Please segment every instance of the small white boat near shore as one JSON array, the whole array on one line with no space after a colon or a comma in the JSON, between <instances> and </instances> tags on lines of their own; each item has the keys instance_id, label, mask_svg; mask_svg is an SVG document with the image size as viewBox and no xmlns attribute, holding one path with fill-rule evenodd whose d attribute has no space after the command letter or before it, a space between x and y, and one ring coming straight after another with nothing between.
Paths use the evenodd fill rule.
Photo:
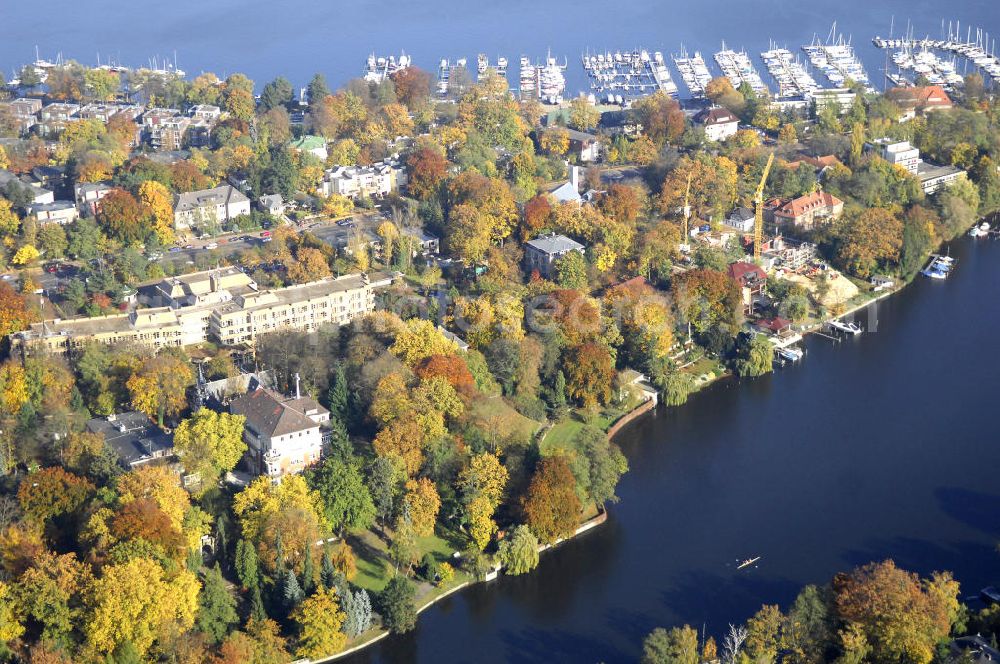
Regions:
<instances>
[{"instance_id":1,"label":"small white boat near shore","mask_svg":"<svg viewBox=\"0 0 1000 664\"><path fill-rule=\"evenodd\" d=\"M831 329L848 334L857 335L862 333L862 328L854 322L850 322L846 323L842 321L834 319L835 320L828 321L828 325Z\"/></svg>"}]
</instances>

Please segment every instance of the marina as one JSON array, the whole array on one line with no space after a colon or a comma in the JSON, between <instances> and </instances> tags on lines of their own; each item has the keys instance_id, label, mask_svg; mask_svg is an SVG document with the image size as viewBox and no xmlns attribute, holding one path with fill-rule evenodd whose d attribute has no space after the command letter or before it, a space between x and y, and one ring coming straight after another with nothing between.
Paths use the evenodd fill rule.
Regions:
<instances>
[{"instance_id":1,"label":"marina","mask_svg":"<svg viewBox=\"0 0 1000 664\"><path fill-rule=\"evenodd\" d=\"M697 51L690 57L682 45L682 51L680 55L674 55L672 58L691 96L695 98L704 97L707 85L712 80L712 75L709 71L700 52Z\"/></svg>"},{"instance_id":2,"label":"marina","mask_svg":"<svg viewBox=\"0 0 1000 664\"><path fill-rule=\"evenodd\" d=\"M587 52L581 56L583 66L589 77L591 91L595 98L613 103L621 103L620 98L627 99L648 95L659 91L674 97L679 90L672 79L661 52L655 52L651 55L646 49L640 50L607 52L594 54Z\"/></svg>"},{"instance_id":3,"label":"marina","mask_svg":"<svg viewBox=\"0 0 1000 664\"><path fill-rule=\"evenodd\" d=\"M438 79L436 89L437 93L442 96L447 95L449 91L451 76L454 71L459 68L465 69L467 65L467 61L464 57L456 60L454 63L450 60L445 58L440 61L438 71Z\"/></svg>"},{"instance_id":4,"label":"marina","mask_svg":"<svg viewBox=\"0 0 1000 664\"><path fill-rule=\"evenodd\" d=\"M877 35L872 41L877 48L886 49L897 49L902 53L929 52L934 50L947 52L963 58L986 74L993 78L1000 78L1000 59L996 55L995 38L991 39L989 33L980 28L974 29L968 25L964 39L962 39L960 22L948 23L945 39L931 39L927 37L920 39L913 38L909 27L905 38L883 38Z\"/></svg>"},{"instance_id":5,"label":"marina","mask_svg":"<svg viewBox=\"0 0 1000 664\"><path fill-rule=\"evenodd\" d=\"M921 274L931 279L940 280L946 279L957 264L956 259L951 257L932 253L929 263L921 272Z\"/></svg>"},{"instance_id":6,"label":"marina","mask_svg":"<svg viewBox=\"0 0 1000 664\"><path fill-rule=\"evenodd\" d=\"M804 97L822 88L807 70L789 50L784 48L778 48L772 43L770 50L762 53L761 57L769 73L778 85L778 98L799 97Z\"/></svg>"},{"instance_id":7,"label":"marina","mask_svg":"<svg viewBox=\"0 0 1000 664\"><path fill-rule=\"evenodd\" d=\"M845 41L843 35L838 34L836 30L836 22L834 22L826 42L822 42L815 35L811 44L803 46L802 50L806 53L813 67L820 71L834 85L840 87L845 86L849 80L861 84L870 89L869 77L857 56L849 39Z\"/></svg>"},{"instance_id":8,"label":"marina","mask_svg":"<svg viewBox=\"0 0 1000 664\"><path fill-rule=\"evenodd\" d=\"M923 76L931 85L938 85L952 91L964 85L964 78L957 72L955 62L940 57L930 50L925 48L916 52L906 49L898 51L892 55L893 62L901 70L912 71L918 76Z\"/></svg>"},{"instance_id":9,"label":"marina","mask_svg":"<svg viewBox=\"0 0 1000 664\"><path fill-rule=\"evenodd\" d=\"M717 64L733 86L738 89L744 83L750 87L757 95L768 94L768 88L763 82L759 74L753 66L750 58L745 51L738 52L727 48L723 41L721 52L717 52L714 57Z\"/></svg>"}]
</instances>

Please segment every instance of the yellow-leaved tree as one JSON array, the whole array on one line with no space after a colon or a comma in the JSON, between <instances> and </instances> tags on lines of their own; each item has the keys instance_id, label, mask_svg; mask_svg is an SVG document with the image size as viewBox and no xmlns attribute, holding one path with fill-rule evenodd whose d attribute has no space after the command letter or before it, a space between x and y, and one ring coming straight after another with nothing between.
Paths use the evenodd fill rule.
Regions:
<instances>
[{"instance_id":1,"label":"yellow-leaved tree","mask_svg":"<svg viewBox=\"0 0 1000 664\"><path fill-rule=\"evenodd\" d=\"M404 502L411 520L414 531L418 537L425 537L433 535L434 527L441 503L438 493L434 484L430 479L422 477L418 479L407 481Z\"/></svg>"},{"instance_id":2,"label":"yellow-leaved tree","mask_svg":"<svg viewBox=\"0 0 1000 664\"><path fill-rule=\"evenodd\" d=\"M151 218L151 224L159 242L164 245L172 243L174 239L174 214L171 195L165 186L159 182L152 180L146 180L140 186L138 192L143 211Z\"/></svg>"},{"instance_id":3,"label":"yellow-leaved tree","mask_svg":"<svg viewBox=\"0 0 1000 664\"><path fill-rule=\"evenodd\" d=\"M123 643L131 643L141 656L147 652L157 638L169 625L174 624L182 631L193 627L198 607L199 582L194 574L184 568L168 579L161 566L149 558L137 557L122 563L106 567L101 577L96 581L88 602L89 616L85 623L88 643L99 652L112 652Z\"/></svg>"},{"instance_id":4,"label":"yellow-leaved tree","mask_svg":"<svg viewBox=\"0 0 1000 664\"><path fill-rule=\"evenodd\" d=\"M138 410L157 420L162 428L165 417L175 415L182 411L186 405L185 390L194 380L193 371L188 363L171 354L161 354L146 361L141 369L127 380L126 386L131 396L132 406Z\"/></svg>"},{"instance_id":5,"label":"yellow-leaved tree","mask_svg":"<svg viewBox=\"0 0 1000 664\"><path fill-rule=\"evenodd\" d=\"M190 418L185 420L177 427L174 438L175 448L187 473L200 475L202 489L206 490L216 484L221 474L232 470L248 448L242 437L245 416L217 412L202 407Z\"/></svg>"},{"instance_id":6,"label":"yellow-leaved tree","mask_svg":"<svg viewBox=\"0 0 1000 664\"><path fill-rule=\"evenodd\" d=\"M291 617L298 627L298 646L296 650L296 657L314 659L330 655L342 649L346 642L346 636L342 630L342 626L346 617L339 604L336 592L320 585L314 594L304 600L293 612Z\"/></svg>"}]
</instances>

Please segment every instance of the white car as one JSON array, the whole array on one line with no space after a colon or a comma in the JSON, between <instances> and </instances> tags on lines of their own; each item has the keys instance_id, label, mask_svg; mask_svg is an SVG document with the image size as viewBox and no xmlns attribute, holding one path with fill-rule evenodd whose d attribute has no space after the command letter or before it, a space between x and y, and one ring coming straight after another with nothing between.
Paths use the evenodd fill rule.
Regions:
<instances>
[{"instance_id":1,"label":"white car","mask_svg":"<svg viewBox=\"0 0 1000 664\"><path fill-rule=\"evenodd\" d=\"M218 244L214 242L205 245L204 249L211 250L216 249L218 248Z\"/></svg>"}]
</instances>

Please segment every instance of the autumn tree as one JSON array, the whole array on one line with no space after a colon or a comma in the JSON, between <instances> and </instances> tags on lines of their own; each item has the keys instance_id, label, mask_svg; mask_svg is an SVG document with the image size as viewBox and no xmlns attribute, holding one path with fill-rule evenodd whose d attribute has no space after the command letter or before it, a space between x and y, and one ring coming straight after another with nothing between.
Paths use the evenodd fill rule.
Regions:
<instances>
[{"instance_id":1,"label":"autumn tree","mask_svg":"<svg viewBox=\"0 0 1000 664\"><path fill-rule=\"evenodd\" d=\"M541 194L529 199L524 207L521 234L523 240L528 240L533 238L546 227L549 222L552 211L552 206L547 195Z\"/></svg>"},{"instance_id":2,"label":"autumn tree","mask_svg":"<svg viewBox=\"0 0 1000 664\"><path fill-rule=\"evenodd\" d=\"M496 529L493 515L501 500L510 474L496 455L488 452L471 457L468 464L459 474L457 485L460 491L466 514L466 519L469 525L469 534L476 546L481 550L487 545Z\"/></svg>"},{"instance_id":3,"label":"autumn tree","mask_svg":"<svg viewBox=\"0 0 1000 664\"><path fill-rule=\"evenodd\" d=\"M101 199L98 205L97 218L99 224L108 235L128 244L139 243L144 240L149 228L145 221L145 216L139 201L127 191L123 189L113 189Z\"/></svg>"},{"instance_id":4,"label":"autumn tree","mask_svg":"<svg viewBox=\"0 0 1000 664\"><path fill-rule=\"evenodd\" d=\"M296 608L291 617L298 629L298 646L296 650L296 657L315 659L331 655L341 650L346 642L346 636L342 630L345 618L345 614L341 609L336 592L320 586L313 595L307 598Z\"/></svg>"},{"instance_id":5,"label":"autumn tree","mask_svg":"<svg viewBox=\"0 0 1000 664\"><path fill-rule=\"evenodd\" d=\"M130 643L140 656L146 653L160 634L171 624L175 624L182 630L190 629L194 624L198 608L199 581L190 571L180 570L172 577L168 577L157 563L147 558L137 557L120 564L108 566L96 582L88 601L89 613L85 626L88 643L99 652L111 652L123 644Z\"/></svg>"},{"instance_id":6,"label":"autumn tree","mask_svg":"<svg viewBox=\"0 0 1000 664\"><path fill-rule=\"evenodd\" d=\"M59 467L50 467L38 471L26 477L19 487L17 496L22 510L28 516L41 523L60 515L77 511L96 489L91 482Z\"/></svg>"},{"instance_id":7,"label":"autumn tree","mask_svg":"<svg viewBox=\"0 0 1000 664\"><path fill-rule=\"evenodd\" d=\"M737 166L732 160L723 156L716 157L703 153L693 157L684 156L674 169L669 172L662 185L659 201L660 210L666 214L680 214L687 199L695 217L702 218L720 218L731 210L736 200L738 179ZM690 190L687 189L690 178Z\"/></svg>"},{"instance_id":8,"label":"autumn tree","mask_svg":"<svg viewBox=\"0 0 1000 664\"><path fill-rule=\"evenodd\" d=\"M958 584L952 580L950 575L937 573L930 579L920 579L917 575L897 568L891 560L862 566L847 574L837 574L832 583L837 614L862 638L874 661L905 661L926 664L933 660L937 644L947 638L951 628L951 617L957 610Z\"/></svg>"},{"instance_id":9,"label":"autumn tree","mask_svg":"<svg viewBox=\"0 0 1000 664\"><path fill-rule=\"evenodd\" d=\"M903 240L903 223L895 211L885 208L871 208L846 218L838 228L839 244L837 255L839 260L846 270L862 278L866 278L879 269L885 269L898 263Z\"/></svg>"},{"instance_id":10,"label":"autumn tree","mask_svg":"<svg viewBox=\"0 0 1000 664\"><path fill-rule=\"evenodd\" d=\"M564 364L567 384L567 394L585 407L593 407L600 403L604 405L610 403L613 393L613 386L615 379L614 365L609 349L601 343L587 342L568 350Z\"/></svg>"},{"instance_id":11,"label":"autumn tree","mask_svg":"<svg viewBox=\"0 0 1000 664\"><path fill-rule=\"evenodd\" d=\"M682 323L690 323L697 332L702 333L717 325L732 334L737 331L740 318L742 302L740 292L736 282L726 274L713 270L702 270L694 269L677 276L672 289L680 318Z\"/></svg>"},{"instance_id":12,"label":"autumn tree","mask_svg":"<svg viewBox=\"0 0 1000 664\"><path fill-rule=\"evenodd\" d=\"M185 390L194 380L193 372L188 363L171 354L161 353L145 362L140 370L127 380L126 386L131 396L133 407L151 417L156 419L162 428L165 417L173 417L182 411L186 405Z\"/></svg>"},{"instance_id":13,"label":"autumn tree","mask_svg":"<svg viewBox=\"0 0 1000 664\"><path fill-rule=\"evenodd\" d=\"M143 181L139 188L138 194L140 204L144 212L150 218L152 229L161 245L166 245L173 241L174 214L171 195L165 186L159 182L153 180Z\"/></svg>"},{"instance_id":14,"label":"autumn tree","mask_svg":"<svg viewBox=\"0 0 1000 664\"><path fill-rule=\"evenodd\" d=\"M389 350L409 366L415 365L421 360L436 355L444 355L456 352L457 348L455 342L445 337L432 321L425 319L415 318L407 321L404 326L399 332Z\"/></svg>"},{"instance_id":15,"label":"autumn tree","mask_svg":"<svg viewBox=\"0 0 1000 664\"><path fill-rule=\"evenodd\" d=\"M642 664L697 664L701 661L698 650L698 632L686 624L682 627L675 627L668 630L663 628L656 628L643 640L643 654L641 660Z\"/></svg>"},{"instance_id":16,"label":"autumn tree","mask_svg":"<svg viewBox=\"0 0 1000 664\"><path fill-rule=\"evenodd\" d=\"M174 440L175 448L187 473L199 475L203 490L207 490L216 484L221 474L231 471L236 465L248 448L242 437L245 420L244 416L216 412L202 407L191 417L181 422L175 430Z\"/></svg>"},{"instance_id":17,"label":"autumn tree","mask_svg":"<svg viewBox=\"0 0 1000 664\"><path fill-rule=\"evenodd\" d=\"M391 79L394 84L397 98L412 111L423 107L430 98L431 90L431 75L417 67L411 65L395 72L391 75Z\"/></svg>"},{"instance_id":18,"label":"autumn tree","mask_svg":"<svg viewBox=\"0 0 1000 664\"><path fill-rule=\"evenodd\" d=\"M545 152L552 155L562 157L568 152L570 142L568 133L564 128L554 127L542 131L539 137L539 146Z\"/></svg>"},{"instance_id":19,"label":"autumn tree","mask_svg":"<svg viewBox=\"0 0 1000 664\"><path fill-rule=\"evenodd\" d=\"M421 200L428 200L438 192L441 183L445 178L447 167L447 161L442 153L430 147L424 147L412 153L407 159L408 173L408 188L411 194Z\"/></svg>"},{"instance_id":20,"label":"autumn tree","mask_svg":"<svg viewBox=\"0 0 1000 664\"><path fill-rule=\"evenodd\" d=\"M239 73L234 73L227 78L222 86L223 104L225 109L234 117L244 122L248 122L254 117L255 103L253 94L254 88L253 81L243 74Z\"/></svg>"},{"instance_id":21,"label":"autumn tree","mask_svg":"<svg viewBox=\"0 0 1000 664\"><path fill-rule=\"evenodd\" d=\"M4 337L27 328L32 318L27 306L25 298L19 294L7 282L0 282L0 337Z\"/></svg>"},{"instance_id":22,"label":"autumn tree","mask_svg":"<svg viewBox=\"0 0 1000 664\"><path fill-rule=\"evenodd\" d=\"M569 110L569 126L580 131L589 131L595 128L600 120L600 111L585 97L581 95L571 100Z\"/></svg>"},{"instance_id":23,"label":"autumn tree","mask_svg":"<svg viewBox=\"0 0 1000 664\"><path fill-rule=\"evenodd\" d=\"M441 506L441 501L434 483L428 478L422 477L418 479L406 481L406 493L404 497L404 507L414 529L415 534L419 537L425 537L433 535L438 512Z\"/></svg>"},{"instance_id":24,"label":"autumn tree","mask_svg":"<svg viewBox=\"0 0 1000 664\"><path fill-rule=\"evenodd\" d=\"M539 462L526 493L522 500L522 506L527 523L543 542L551 544L558 540L572 535L579 524L581 506L575 490L575 479L566 458L561 456L545 457Z\"/></svg>"},{"instance_id":25,"label":"autumn tree","mask_svg":"<svg viewBox=\"0 0 1000 664\"><path fill-rule=\"evenodd\" d=\"M296 283L307 283L320 280L331 275L330 268L325 256L318 248L300 247L296 252L295 259L289 262L287 270L289 279Z\"/></svg>"},{"instance_id":26,"label":"autumn tree","mask_svg":"<svg viewBox=\"0 0 1000 664\"><path fill-rule=\"evenodd\" d=\"M675 143L683 133L685 128L685 116L677 101L661 91L639 99L633 104L632 111L642 125L644 134L650 138L655 144L661 145L666 142Z\"/></svg>"},{"instance_id":27,"label":"autumn tree","mask_svg":"<svg viewBox=\"0 0 1000 664\"><path fill-rule=\"evenodd\" d=\"M329 527L325 520L322 499L318 492L309 488L305 479L299 475L287 475L275 486L268 477L257 478L245 489L234 497L233 510L239 520L243 537L257 546L259 557L265 568L272 572L283 565L288 569L302 570L306 549L319 539L322 533Z\"/></svg>"}]
</instances>

